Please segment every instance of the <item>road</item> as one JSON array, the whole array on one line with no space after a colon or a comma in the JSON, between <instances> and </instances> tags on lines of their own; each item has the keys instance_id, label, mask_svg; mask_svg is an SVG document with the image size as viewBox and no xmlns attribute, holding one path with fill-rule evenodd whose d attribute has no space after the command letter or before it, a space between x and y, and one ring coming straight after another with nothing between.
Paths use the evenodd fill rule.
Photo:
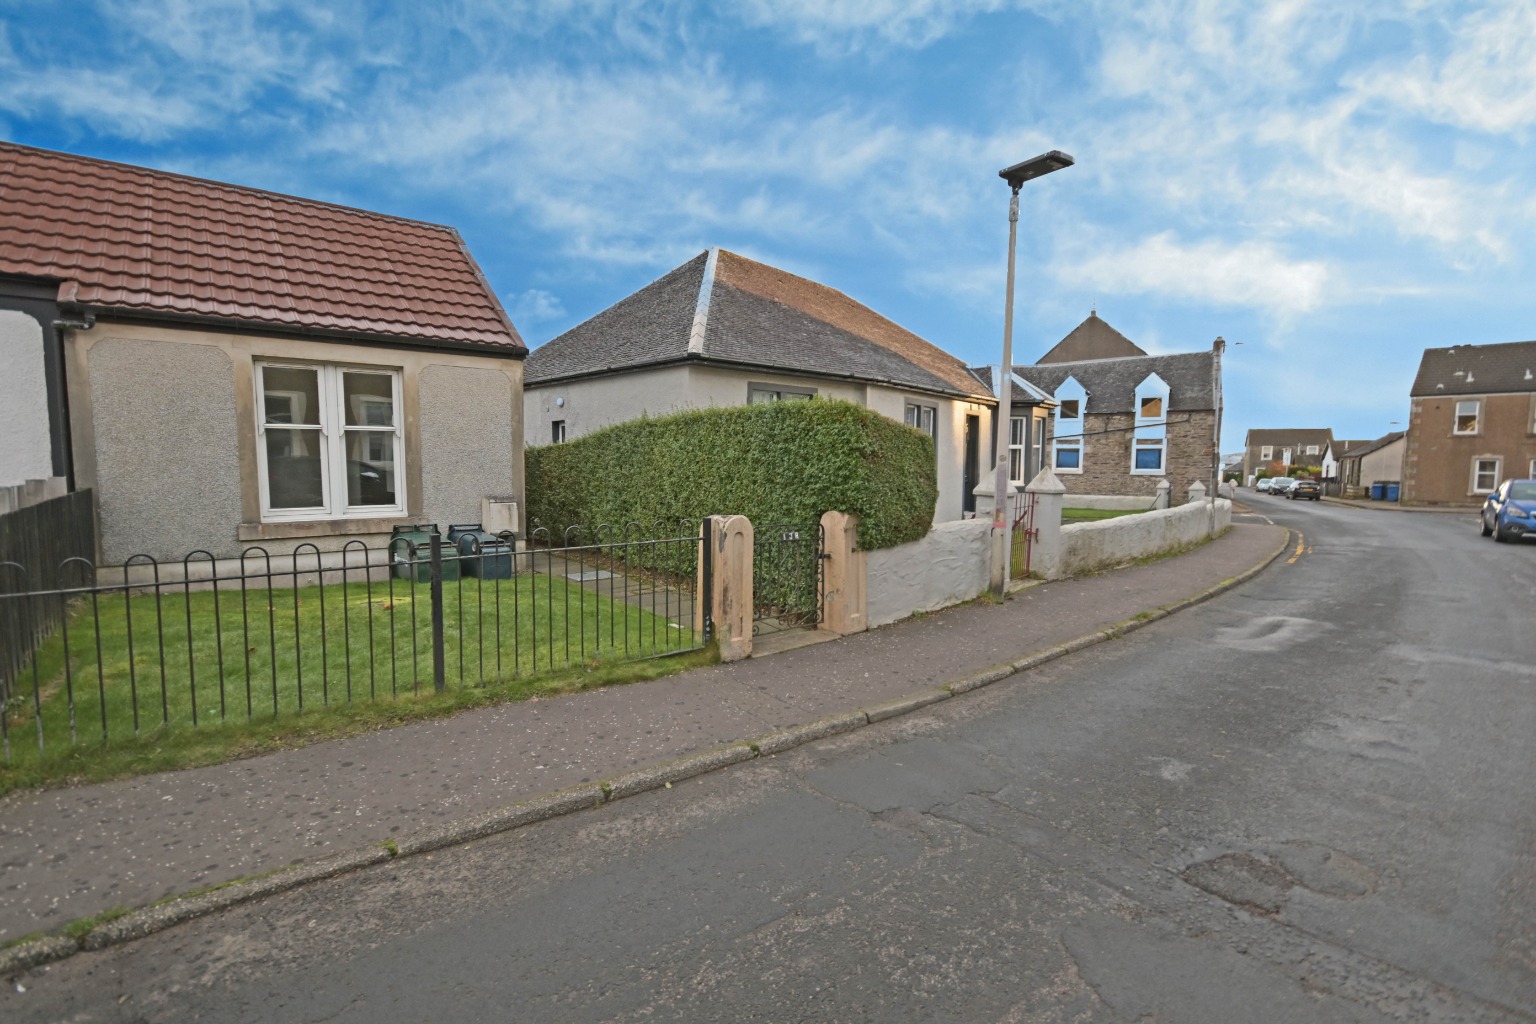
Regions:
<instances>
[{"instance_id":1,"label":"road","mask_svg":"<svg viewBox=\"0 0 1536 1024\"><path fill-rule=\"evenodd\" d=\"M70 1021L1060 1021L1217 1022L1536 1021L1536 630L1531 629L1536 544L1498 545L1479 536L1472 517L1361 510L1258 498L1255 510L1297 530L1294 550L1250 583L1206 604L1014 680L891 722L560 820L319 884L33 973L0 996L0 1019Z\"/></svg>"}]
</instances>

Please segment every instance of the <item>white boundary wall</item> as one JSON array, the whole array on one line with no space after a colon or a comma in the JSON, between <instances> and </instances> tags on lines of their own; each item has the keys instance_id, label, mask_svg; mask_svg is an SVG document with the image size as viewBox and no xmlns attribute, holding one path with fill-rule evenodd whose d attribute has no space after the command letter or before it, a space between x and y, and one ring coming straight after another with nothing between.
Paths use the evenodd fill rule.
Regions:
<instances>
[{"instance_id":1,"label":"white boundary wall","mask_svg":"<svg viewBox=\"0 0 1536 1024\"><path fill-rule=\"evenodd\" d=\"M1063 504L1065 508L1123 511L1142 511L1151 510L1154 506L1154 499L1146 496L1078 495L1070 493L1064 496Z\"/></svg>"},{"instance_id":2,"label":"white boundary wall","mask_svg":"<svg viewBox=\"0 0 1536 1024\"><path fill-rule=\"evenodd\" d=\"M987 590L989 577L991 519L951 521L934 526L921 540L900 546L868 552L867 611L869 628L894 622L921 611L933 611L973 599Z\"/></svg>"},{"instance_id":3,"label":"white boundary wall","mask_svg":"<svg viewBox=\"0 0 1536 1024\"><path fill-rule=\"evenodd\" d=\"M1226 531L1231 525L1231 501L1218 498L1214 503L1202 501L1172 508L1095 522L1064 525L1061 529L1062 550L1056 577L1068 577L1191 546Z\"/></svg>"}]
</instances>

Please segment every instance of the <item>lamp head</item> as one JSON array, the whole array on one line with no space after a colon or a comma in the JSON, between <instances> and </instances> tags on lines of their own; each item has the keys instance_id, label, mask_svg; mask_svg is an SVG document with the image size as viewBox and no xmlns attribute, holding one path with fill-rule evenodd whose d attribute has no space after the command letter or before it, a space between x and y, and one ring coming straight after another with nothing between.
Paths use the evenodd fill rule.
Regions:
<instances>
[{"instance_id":1,"label":"lamp head","mask_svg":"<svg viewBox=\"0 0 1536 1024\"><path fill-rule=\"evenodd\" d=\"M1008 182L1012 189L1018 190L1025 182L1073 165L1075 161L1071 156L1060 151L1054 150L1008 167L999 172L999 176Z\"/></svg>"}]
</instances>

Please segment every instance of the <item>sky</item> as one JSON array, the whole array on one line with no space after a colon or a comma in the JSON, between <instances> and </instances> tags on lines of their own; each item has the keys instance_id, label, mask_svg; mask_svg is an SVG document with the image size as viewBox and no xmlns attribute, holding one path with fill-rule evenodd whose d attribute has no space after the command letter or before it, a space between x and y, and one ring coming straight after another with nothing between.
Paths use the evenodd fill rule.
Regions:
<instances>
[{"instance_id":1,"label":"sky","mask_svg":"<svg viewBox=\"0 0 1536 1024\"><path fill-rule=\"evenodd\" d=\"M1055 148L1077 164L1022 189L1014 362L1033 362L1093 310L1150 353L1204 350L1226 338L1224 451L1238 451L1247 428L1330 427L1338 438L1375 438L1407 421L1408 393L1423 348L1536 339L1536 3L1306 0L734 0L730 3L591 0L0 0L0 138L453 225L460 231L526 341L533 348L716 245L834 287L975 366L1001 361L1009 196L998 169Z\"/></svg>"}]
</instances>

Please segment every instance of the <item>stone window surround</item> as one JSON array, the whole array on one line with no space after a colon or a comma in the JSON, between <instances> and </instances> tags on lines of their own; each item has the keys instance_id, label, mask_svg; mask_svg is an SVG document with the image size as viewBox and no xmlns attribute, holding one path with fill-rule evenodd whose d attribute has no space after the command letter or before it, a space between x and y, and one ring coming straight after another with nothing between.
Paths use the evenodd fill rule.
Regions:
<instances>
[{"instance_id":1,"label":"stone window surround","mask_svg":"<svg viewBox=\"0 0 1536 1024\"><path fill-rule=\"evenodd\" d=\"M1474 436L1480 434L1482 402L1481 398L1457 399L1453 408L1452 425L1452 436ZM1469 415L1472 422L1470 429L1462 429L1461 422L1464 415ZM1472 411L1468 414L1462 412L1463 406L1470 406Z\"/></svg>"},{"instance_id":2,"label":"stone window surround","mask_svg":"<svg viewBox=\"0 0 1536 1024\"><path fill-rule=\"evenodd\" d=\"M1485 454L1472 457L1471 470L1469 488L1469 495L1484 495L1493 493L1499 484L1502 473L1502 456L1490 454ZM1483 475L1480 470L1483 463L1493 463L1492 482L1485 488L1479 486L1479 477Z\"/></svg>"}]
</instances>

